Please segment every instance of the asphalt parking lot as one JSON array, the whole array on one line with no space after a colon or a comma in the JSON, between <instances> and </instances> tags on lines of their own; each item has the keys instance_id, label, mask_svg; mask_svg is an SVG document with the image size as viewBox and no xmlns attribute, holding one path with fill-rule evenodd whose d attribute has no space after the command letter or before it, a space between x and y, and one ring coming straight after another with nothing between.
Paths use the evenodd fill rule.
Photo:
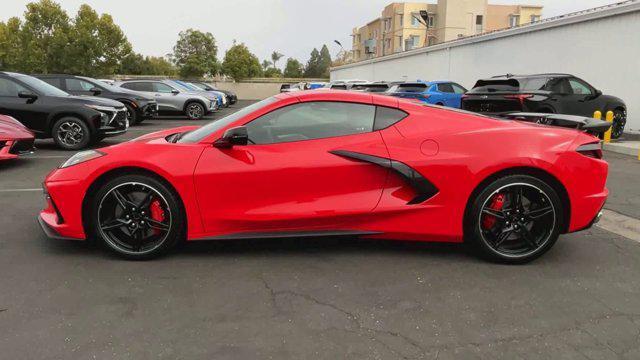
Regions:
<instances>
[{"instance_id":1,"label":"asphalt parking lot","mask_svg":"<svg viewBox=\"0 0 640 360\"><path fill-rule=\"evenodd\" d=\"M487 263L467 254L462 247L398 242L376 242L345 238L328 239L239 241L187 244L176 253L154 261L134 262L121 260L96 247L82 243L47 240L34 219L44 203L40 185L46 173L73 154L55 149L51 141L40 141L36 155L0 165L0 358L9 359L316 359L521 359L639 359L640 351L640 243L596 227L585 232L563 236L553 250L538 261L524 266L505 266ZM640 161L628 156L605 153L611 167L609 185L612 192L607 209L640 220ZM127 134L106 141L105 146L168 127L203 123L165 116L132 128ZM218 118L247 104L242 102L209 118Z\"/></svg>"}]
</instances>

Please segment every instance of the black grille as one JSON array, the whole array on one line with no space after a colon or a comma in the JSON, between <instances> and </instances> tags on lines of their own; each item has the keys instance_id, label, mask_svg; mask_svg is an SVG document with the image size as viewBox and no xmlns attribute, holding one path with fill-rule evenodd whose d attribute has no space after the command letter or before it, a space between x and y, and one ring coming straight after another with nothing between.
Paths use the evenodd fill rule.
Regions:
<instances>
[{"instance_id":1,"label":"black grille","mask_svg":"<svg viewBox=\"0 0 640 360\"><path fill-rule=\"evenodd\" d=\"M119 123L124 122L126 119L127 118L126 111L118 111L113 121Z\"/></svg>"},{"instance_id":2,"label":"black grille","mask_svg":"<svg viewBox=\"0 0 640 360\"><path fill-rule=\"evenodd\" d=\"M14 142L14 143L9 151L9 153L16 155L29 152L33 150L34 146L34 139L30 139L28 140L18 140Z\"/></svg>"}]
</instances>

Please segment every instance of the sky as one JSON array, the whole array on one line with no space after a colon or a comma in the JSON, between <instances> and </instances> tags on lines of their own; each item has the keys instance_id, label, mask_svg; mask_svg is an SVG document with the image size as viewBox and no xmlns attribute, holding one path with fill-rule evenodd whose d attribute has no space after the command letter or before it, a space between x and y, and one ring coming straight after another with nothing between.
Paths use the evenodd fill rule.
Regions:
<instances>
[{"instance_id":1,"label":"sky","mask_svg":"<svg viewBox=\"0 0 640 360\"><path fill-rule=\"evenodd\" d=\"M191 28L213 33L219 47L218 58L222 59L226 50L231 46L234 40L245 43L261 60L269 58L274 49L285 55L278 65L282 67L289 56L306 63L313 48L327 44L333 56L341 50L333 41L338 40L344 45L346 50L350 50L352 29L379 17L384 6L394 0L182 0L178 1L154 0L56 0L73 17L82 3L88 4L100 13L109 13L123 30L136 51L144 55L163 56L171 52L180 31ZM515 4L522 3L544 6L543 17L551 17L571 12L613 3L617 0L490 0L489 4ZM30 0L2 0L0 21L4 21L13 16L22 16ZM427 0L425 2L434 3L438 0Z\"/></svg>"}]
</instances>

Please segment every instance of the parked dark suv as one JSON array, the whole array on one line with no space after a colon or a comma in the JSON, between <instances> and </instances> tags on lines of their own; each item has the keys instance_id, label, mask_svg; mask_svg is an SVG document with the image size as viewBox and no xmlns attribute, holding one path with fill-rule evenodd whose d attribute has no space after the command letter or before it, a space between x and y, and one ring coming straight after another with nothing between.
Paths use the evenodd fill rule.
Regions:
<instances>
[{"instance_id":1,"label":"parked dark suv","mask_svg":"<svg viewBox=\"0 0 640 360\"><path fill-rule=\"evenodd\" d=\"M138 124L145 119L152 118L158 115L158 104L156 100L143 94L122 88L113 86L92 78L69 75L48 75L33 75L36 77L72 95L96 96L115 100L125 105L127 112L127 116L130 125Z\"/></svg>"},{"instance_id":2,"label":"parked dark suv","mask_svg":"<svg viewBox=\"0 0 640 360\"><path fill-rule=\"evenodd\" d=\"M59 147L70 150L78 150L109 136L113 136L127 132L128 122L124 105L114 100L80 96L73 96L43 81L31 76L16 73L0 72L0 114L12 116L34 132L37 138L52 138Z\"/></svg>"},{"instance_id":3,"label":"parked dark suv","mask_svg":"<svg viewBox=\"0 0 640 360\"><path fill-rule=\"evenodd\" d=\"M512 75L508 74L478 81L473 88L464 95L462 101L462 108L469 111L485 113L501 114L511 112L526 112L551 113L586 116L592 117L595 111L600 110L604 115L608 111L614 111L614 122L612 128L612 138L619 138L623 133L627 115L625 103L617 97L605 95L583 80L569 74Z\"/></svg>"}]
</instances>

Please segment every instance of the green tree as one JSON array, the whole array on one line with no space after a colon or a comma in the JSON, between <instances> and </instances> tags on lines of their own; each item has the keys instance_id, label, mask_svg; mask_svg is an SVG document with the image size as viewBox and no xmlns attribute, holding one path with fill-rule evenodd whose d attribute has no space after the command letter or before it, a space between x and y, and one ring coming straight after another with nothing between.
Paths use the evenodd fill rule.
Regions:
<instances>
[{"instance_id":1,"label":"green tree","mask_svg":"<svg viewBox=\"0 0 640 360\"><path fill-rule=\"evenodd\" d=\"M281 70L277 68L271 67L264 71L264 77L273 78L282 77L282 72Z\"/></svg>"},{"instance_id":2,"label":"green tree","mask_svg":"<svg viewBox=\"0 0 640 360\"><path fill-rule=\"evenodd\" d=\"M288 58L286 64L284 72L284 77L291 78L301 78L303 75L303 70L304 72L303 65L297 60L292 58Z\"/></svg>"},{"instance_id":3,"label":"green tree","mask_svg":"<svg viewBox=\"0 0 640 360\"><path fill-rule=\"evenodd\" d=\"M100 15L88 5L82 5L73 21L72 31L73 35L70 39L70 45L67 52L68 56L67 64L68 72L90 76L108 75L115 74L121 68L121 61L128 58L132 51L131 46L121 29L113 21L112 17L107 14Z\"/></svg>"},{"instance_id":4,"label":"green tree","mask_svg":"<svg viewBox=\"0 0 640 360\"><path fill-rule=\"evenodd\" d=\"M332 62L331 55L327 46L323 45L320 52L319 65L319 70L320 76L324 78L328 78L330 74L330 69Z\"/></svg>"},{"instance_id":5,"label":"green tree","mask_svg":"<svg viewBox=\"0 0 640 360\"><path fill-rule=\"evenodd\" d=\"M241 80L247 78L262 76L262 70L260 62L256 56L250 52L244 43L236 44L234 41L234 45L226 52L223 64L222 65L223 72L236 80Z\"/></svg>"},{"instance_id":6,"label":"green tree","mask_svg":"<svg viewBox=\"0 0 640 360\"><path fill-rule=\"evenodd\" d=\"M0 70L17 71L22 71L22 55L23 51L22 40L20 32L21 26L20 18L12 17L5 23L0 22Z\"/></svg>"},{"instance_id":7,"label":"green tree","mask_svg":"<svg viewBox=\"0 0 640 360\"><path fill-rule=\"evenodd\" d=\"M24 14L25 19L20 31L23 50L20 58L22 63L19 67L19 71L48 73L55 72L64 72L67 66L70 29L69 17L60 5L50 0L39 0L41 1L27 4L27 9Z\"/></svg>"},{"instance_id":8,"label":"green tree","mask_svg":"<svg viewBox=\"0 0 640 360\"><path fill-rule=\"evenodd\" d=\"M264 72L265 71L273 64L271 62L267 60L263 60L261 66L262 64L262 68Z\"/></svg>"},{"instance_id":9,"label":"green tree","mask_svg":"<svg viewBox=\"0 0 640 360\"><path fill-rule=\"evenodd\" d=\"M284 55L276 51L274 51L271 56L272 62L274 68L277 68L277 63Z\"/></svg>"},{"instance_id":10,"label":"green tree","mask_svg":"<svg viewBox=\"0 0 640 360\"><path fill-rule=\"evenodd\" d=\"M210 33L204 33L200 31L192 29L188 29L179 33L179 38L173 49L173 55L174 61L178 68L181 76L186 77L201 77L206 74L214 75L219 69L219 65L217 61L217 52L218 50L214 36Z\"/></svg>"},{"instance_id":11,"label":"green tree","mask_svg":"<svg viewBox=\"0 0 640 360\"><path fill-rule=\"evenodd\" d=\"M311 53L310 58L307 63L305 67L304 76L312 78L321 76L320 59L320 54L316 48L314 48Z\"/></svg>"},{"instance_id":12,"label":"green tree","mask_svg":"<svg viewBox=\"0 0 640 360\"><path fill-rule=\"evenodd\" d=\"M169 61L162 57L158 57L148 56L144 58L143 69L143 75L157 75L172 76L177 74L177 70L173 64Z\"/></svg>"}]
</instances>

